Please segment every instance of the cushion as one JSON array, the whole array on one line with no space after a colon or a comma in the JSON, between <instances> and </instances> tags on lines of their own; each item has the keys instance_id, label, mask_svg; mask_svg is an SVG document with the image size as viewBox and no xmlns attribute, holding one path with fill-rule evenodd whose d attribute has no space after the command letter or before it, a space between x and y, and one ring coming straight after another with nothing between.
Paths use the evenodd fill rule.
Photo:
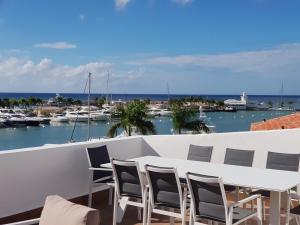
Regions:
<instances>
[{"instance_id":1,"label":"cushion","mask_svg":"<svg viewBox=\"0 0 300 225\"><path fill-rule=\"evenodd\" d=\"M44 207L41 216L39 225L99 225L99 210L89 208L85 206L76 204L66 200L59 196L56 195L52 196L47 196Z\"/></svg>"}]
</instances>

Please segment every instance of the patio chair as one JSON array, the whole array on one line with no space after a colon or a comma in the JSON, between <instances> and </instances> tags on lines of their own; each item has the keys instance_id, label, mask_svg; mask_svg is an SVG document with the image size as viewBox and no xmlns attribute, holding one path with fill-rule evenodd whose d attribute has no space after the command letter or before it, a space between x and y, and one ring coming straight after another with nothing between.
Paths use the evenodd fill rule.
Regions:
<instances>
[{"instance_id":1,"label":"patio chair","mask_svg":"<svg viewBox=\"0 0 300 225\"><path fill-rule=\"evenodd\" d=\"M148 192L137 162L111 159L111 163L115 180L114 208L113 217L113 225L117 225L117 220L118 208L121 203L124 202L128 205L134 206L140 209L143 209L143 225L146 225L147 209L147 204ZM139 211L139 220L140 218L140 210Z\"/></svg>"},{"instance_id":2,"label":"patio chair","mask_svg":"<svg viewBox=\"0 0 300 225\"><path fill-rule=\"evenodd\" d=\"M104 168L100 166L106 163L110 163L110 159L106 145L102 145L104 146L86 148L86 151L89 164L89 179L90 183L89 184L89 188L88 205L90 208L92 204L92 200L93 188L98 187L98 191L101 190L101 191L109 189L109 197L108 204L112 206L112 198L113 190L112 190L114 182L112 178L113 178L112 173L112 169L108 168Z\"/></svg>"},{"instance_id":3,"label":"patio chair","mask_svg":"<svg viewBox=\"0 0 300 225\"><path fill-rule=\"evenodd\" d=\"M295 193L291 193L289 190L288 195L287 213L286 218L286 224L289 224L290 220L294 218L295 218L297 225L300 225L300 204L299 206L300 200L300 195ZM293 206L293 201L297 201L297 206Z\"/></svg>"},{"instance_id":4,"label":"patio chair","mask_svg":"<svg viewBox=\"0 0 300 225\"><path fill-rule=\"evenodd\" d=\"M186 207L186 202L187 190L185 184L182 188L177 172L176 168L158 167L149 165L145 165L146 175L149 187L148 215L147 218L147 225L151 225L151 217L152 213L163 215L170 217L170 223L174 225L174 218L178 218L182 220L182 225L185 225Z\"/></svg>"},{"instance_id":5,"label":"patio chair","mask_svg":"<svg viewBox=\"0 0 300 225\"><path fill-rule=\"evenodd\" d=\"M47 196L44 207L41 214L41 217L39 218L18 222L7 224L4 225L28 225L32 224L47 225L99 225L100 221L99 211L85 206L76 204L66 200L59 196L55 195L53 196Z\"/></svg>"},{"instance_id":6,"label":"patio chair","mask_svg":"<svg viewBox=\"0 0 300 225\"><path fill-rule=\"evenodd\" d=\"M189 149L187 160L191 160L205 162L210 162L212 154L213 146L202 146L194 145L190 144Z\"/></svg>"},{"instance_id":7,"label":"patio chair","mask_svg":"<svg viewBox=\"0 0 300 225\"><path fill-rule=\"evenodd\" d=\"M300 154L281 153L273 152L268 152L266 167L268 169L282 170L289 171L293 171L297 172L299 169L299 164ZM265 221L266 216L265 215L265 203L264 199L266 198L270 198L270 191L264 190L257 190L251 193L254 194L260 194L263 198L262 197L263 211L263 218Z\"/></svg>"},{"instance_id":8,"label":"patio chair","mask_svg":"<svg viewBox=\"0 0 300 225\"><path fill-rule=\"evenodd\" d=\"M247 220L252 218L257 220L258 224L261 225L262 224L261 213L261 200L260 195L255 195L251 196L239 201L232 204L228 204L223 183L222 178L218 177L214 177L201 175L192 173L187 173L186 175L188 186L191 196L191 206L190 225L196 224L203 225L202 219L209 220L210 224L214 221L214 224L223 223L227 225L236 225L246 221ZM240 207L246 203L257 200L258 206L256 210L241 208Z\"/></svg>"},{"instance_id":9,"label":"patio chair","mask_svg":"<svg viewBox=\"0 0 300 225\"><path fill-rule=\"evenodd\" d=\"M239 166L252 167L253 162L254 152L253 150L243 150L227 148L226 151L225 155L224 164L231 165ZM235 200L238 201L239 197L240 188L230 185L225 185L225 191L230 192L236 191L235 197Z\"/></svg>"}]
</instances>

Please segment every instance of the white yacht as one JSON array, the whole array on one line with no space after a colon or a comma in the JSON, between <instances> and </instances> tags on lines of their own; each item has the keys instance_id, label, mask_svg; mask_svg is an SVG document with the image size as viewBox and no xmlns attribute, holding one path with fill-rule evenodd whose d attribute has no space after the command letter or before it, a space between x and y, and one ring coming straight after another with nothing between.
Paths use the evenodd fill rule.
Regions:
<instances>
[{"instance_id":1,"label":"white yacht","mask_svg":"<svg viewBox=\"0 0 300 225\"><path fill-rule=\"evenodd\" d=\"M0 115L0 128L7 127L9 124L8 118L6 116Z\"/></svg>"},{"instance_id":2,"label":"white yacht","mask_svg":"<svg viewBox=\"0 0 300 225\"><path fill-rule=\"evenodd\" d=\"M109 114L105 113L105 111L99 110L95 111L93 111L90 113L92 121L105 121L109 119Z\"/></svg>"},{"instance_id":3,"label":"white yacht","mask_svg":"<svg viewBox=\"0 0 300 225\"><path fill-rule=\"evenodd\" d=\"M105 112L105 110L99 110L98 107L91 106L90 111L90 119L93 121L105 121L109 118L108 113ZM78 112L82 113L86 113L87 115L89 114L88 107L82 107L80 111ZM110 112L109 113L110 115Z\"/></svg>"},{"instance_id":4,"label":"white yacht","mask_svg":"<svg viewBox=\"0 0 300 225\"><path fill-rule=\"evenodd\" d=\"M87 122L89 118L89 117L88 113L84 112L76 111L67 111L66 113L66 117L71 121L76 122L74 121L81 122Z\"/></svg>"},{"instance_id":5,"label":"white yacht","mask_svg":"<svg viewBox=\"0 0 300 225\"><path fill-rule=\"evenodd\" d=\"M291 107L287 107L284 106L280 107L274 107L268 109L271 111L295 111L295 109Z\"/></svg>"},{"instance_id":6,"label":"white yacht","mask_svg":"<svg viewBox=\"0 0 300 225\"><path fill-rule=\"evenodd\" d=\"M19 114L15 114L13 115L12 115L9 117L8 118L11 124L16 127L25 127L26 125L26 120L25 116Z\"/></svg>"},{"instance_id":7,"label":"white yacht","mask_svg":"<svg viewBox=\"0 0 300 225\"><path fill-rule=\"evenodd\" d=\"M64 114L53 114L51 118L51 122L56 123L68 123L70 121L68 117Z\"/></svg>"},{"instance_id":8,"label":"white yacht","mask_svg":"<svg viewBox=\"0 0 300 225\"><path fill-rule=\"evenodd\" d=\"M39 126L43 121L43 119L39 117L26 116L23 109L0 109L0 115L5 116L7 117L8 123L12 126L18 127L29 126Z\"/></svg>"},{"instance_id":9,"label":"white yacht","mask_svg":"<svg viewBox=\"0 0 300 225\"><path fill-rule=\"evenodd\" d=\"M162 108L153 107L149 108L149 109L147 114L151 116L164 116L169 117L167 116L172 116L172 111L168 109Z\"/></svg>"},{"instance_id":10,"label":"white yacht","mask_svg":"<svg viewBox=\"0 0 300 225\"><path fill-rule=\"evenodd\" d=\"M15 113L15 111L11 109L0 109L0 115L7 117L7 119L11 125L17 127L21 127L26 126L26 118L24 114L20 113Z\"/></svg>"}]
</instances>

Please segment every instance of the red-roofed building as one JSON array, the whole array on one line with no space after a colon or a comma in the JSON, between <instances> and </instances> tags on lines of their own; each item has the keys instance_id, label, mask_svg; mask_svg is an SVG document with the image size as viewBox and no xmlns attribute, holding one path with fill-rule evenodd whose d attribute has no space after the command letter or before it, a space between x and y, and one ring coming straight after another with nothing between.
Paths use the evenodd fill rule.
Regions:
<instances>
[{"instance_id":1,"label":"red-roofed building","mask_svg":"<svg viewBox=\"0 0 300 225\"><path fill-rule=\"evenodd\" d=\"M260 122L252 123L251 126L250 130L252 131L265 130L270 130L287 129L300 128L300 113L296 113L294 114L288 115Z\"/></svg>"}]
</instances>

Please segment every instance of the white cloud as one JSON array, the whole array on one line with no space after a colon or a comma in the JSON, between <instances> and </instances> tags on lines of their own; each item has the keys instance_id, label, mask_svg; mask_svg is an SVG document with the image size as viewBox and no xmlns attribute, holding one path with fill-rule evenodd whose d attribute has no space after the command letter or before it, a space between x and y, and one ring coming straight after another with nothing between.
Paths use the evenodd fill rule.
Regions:
<instances>
[{"instance_id":1,"label":"white cloud","mask_svg":"<svg viewBox=\"0 0 300 225\"><path fill-rule=\"evenodd\" d=\"M171 0L174 2L181 5L185 5L189 4L193 2L193 0Z\"/></svg>"},{"instance_id":2,"label":"white cloud","mask_svg":"<svg viewBox=\"0 0 300 225\"><path fill-rule=\"evenodd\" d=\"M127 4L131 2L131 0L115 0L115 6L117 10L121 10L125 8L127 5Z\"/></svg>"},{"instance_id":3,"label":"white cloud","mask_svg":"<svg viewBox=\"0 0 300 225\"><path fill-rule=\"evenodd\" d=\"M188 55L166 56L154 57L150 58L146 58L142 60L129 62L129 64L134 65L161 65L184 66L196 66L205 68L226 69L230 70L234 72L248 72L259 73L270 72L279 70L284 71L294 67L300 69L300 43L290 44L280 45L274 48L267 50L253 51L249 51L233 53L223 54L201 55Z\"/></svg>"},{"instance_id":4,"label":"white cloud","mask_svg":"<svg viewBox=\"0 0 300 225\"><path fill-rule=\"evenodd\" d=\"M79 15L79 19L82 21L86 19L86 15L82 13L80 14Z\"/></svg>"},{"instance_id":5,"label":"white cloud","mask_svg":"<svg viewBox=\"0 0 300 225\"><path fill-rule=\"evenodd\" d=\"M28 53L28 51L23 49L13 48L15 49L9 49L5 51L5 53L10 54L18 54L16 55L20 54L24 54Z\"/></svg>"},{"instance_id":6,"label":"white cloud","mask_svg":"<svg viewBox=\"0 0 300 225\"><path fill-rule=\"evenodd\" d=\"M29 91L33 92L40 91L62 91L66 92L71 91L80 92L88 72L92 73L93 77L99 84L100 81L105 84L101 78L106 77L106 71L112 67L112 63L97 61L75 66L56 64L50 59L46 58L42 59L38 62L34 62L33 60L22 58L11 57L6 59L0 59L0 89L7 91Z\"/></svg>"},{"instance_id":7,"label":"white cloud","mask_svg":"<svg viewBox=\"0 0 300 225\"><path fill-rule=\"evenodd\" d=\"M34 47L39 48L44 48L61 49L73 49L78 47L74 44L69 43L65 42L54 42L52 43L39 43L34 45Z\"/></svg>"}]
</instances>

